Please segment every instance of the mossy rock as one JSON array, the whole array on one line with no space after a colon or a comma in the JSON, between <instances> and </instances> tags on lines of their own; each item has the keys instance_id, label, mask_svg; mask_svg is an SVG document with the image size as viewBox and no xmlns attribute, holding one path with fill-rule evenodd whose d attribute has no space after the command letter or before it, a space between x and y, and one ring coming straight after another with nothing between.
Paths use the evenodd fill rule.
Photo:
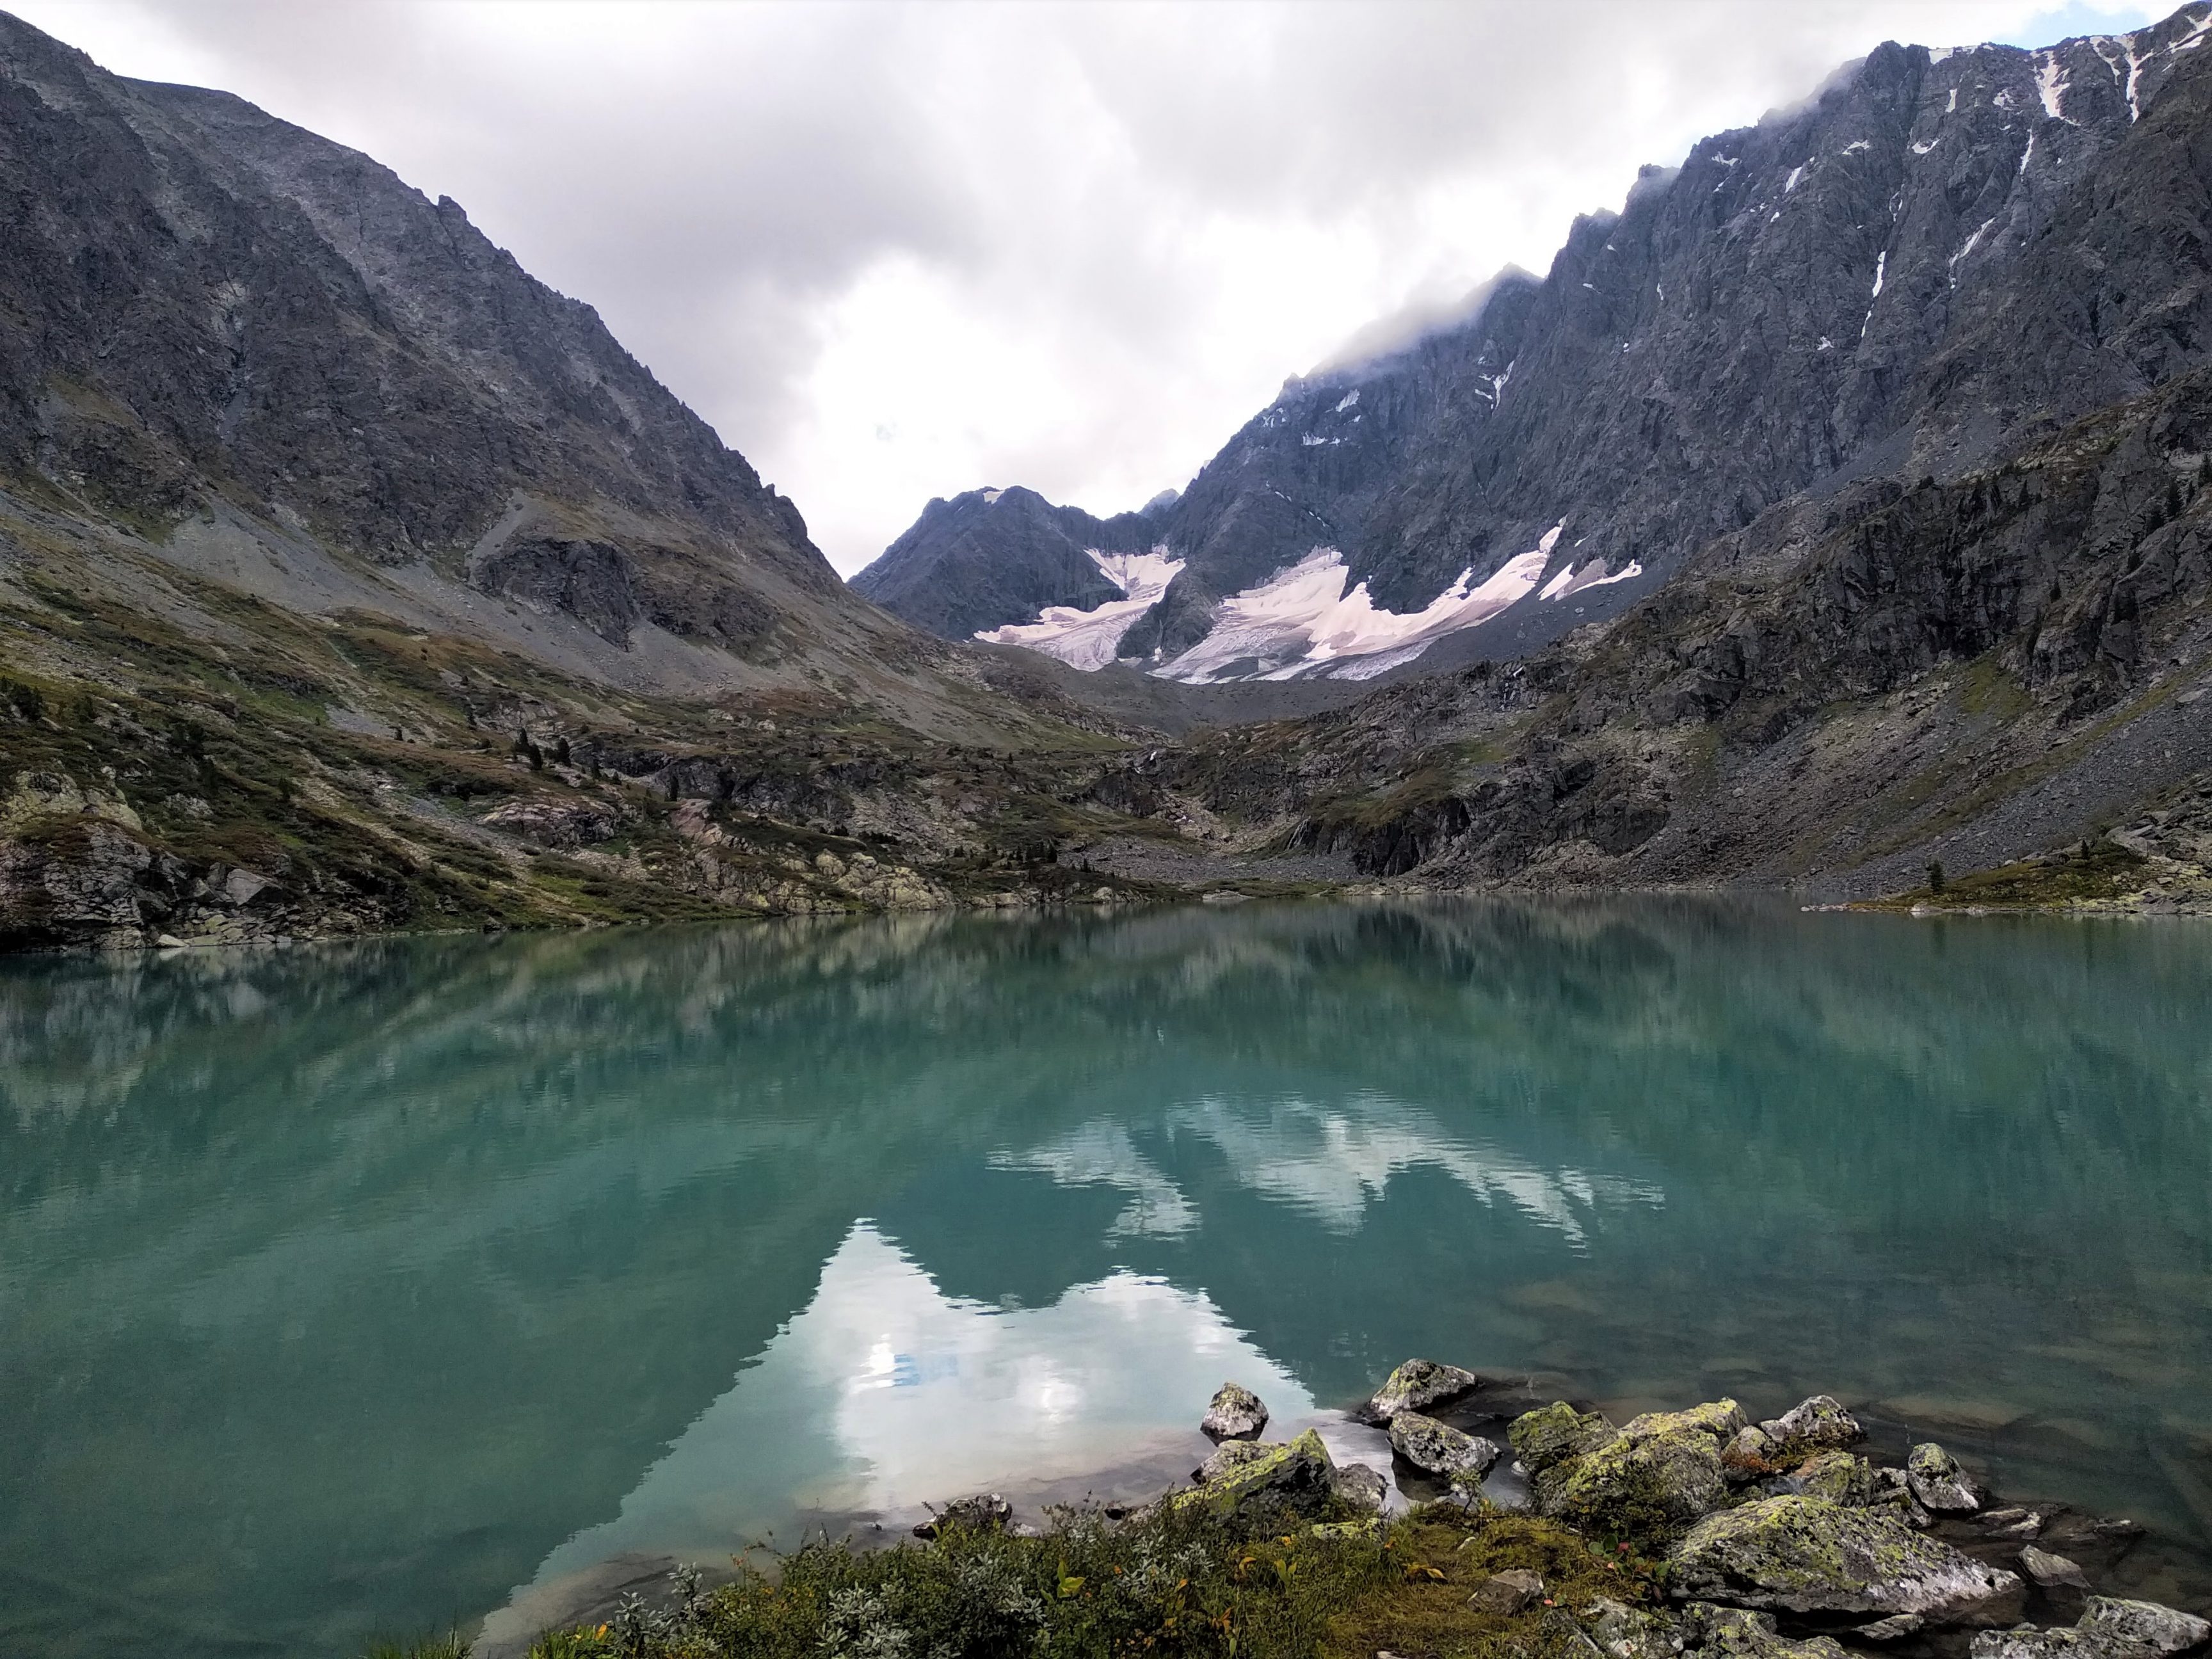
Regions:
<instances>
[{"instance_id":1,"label":"mossy rock","mask_svg":"<svg viewBox=\"0 0 2212 1659\"><path fill-rule=\"evenodd\" d=\"M1684 1599L1722 1601L1755 1608L1805 1613L1920 1614L1936 1619L1954 1615L2021 1589L2018 1575L1996 1570L1879 1511L1843 1506L1821 1498L1793 1493L1711 1514L1696 1524L1670 1553L1672 1593Z\"/></svg>"},{"instance_id":2,"label":"mossy rock","mask_svg":"<svg viewBox=\"0 0 2212 1659\"><path fill-rule=\"evenodd\" d=\"M1357 1414L1369 1421L1386 1426L1401 1411L1427 1412L1481 1387L1486 1380L1478 1374L1456 1366L1415 1358L1399 1364Z\"/></svg>"},{"instance_id":3,"label":"mossy rock","mask_svg":"<svg viewBox=\"0 0 2212 1659\"><path fill-rule=\"evenodd\" d=\"M1972 1643L1971 1659L2162 1659L2200 1645L2212 1636L2212 1626L2203 1619L2153 1602L2109 1597L2090 1597L2076 1626L2062 1629L1994 1631L1978 1633Z\"/></svg>"},{"instance_id":4,"label":"mossy rock","mask_svg":"<svg viewBox=\"0 0 2212 1659\"><path fill-rule=\"evenodd\" d=\"M1565 1401L1556 1401L1522 1414L1509 1426L1508 1437L1516 1457L1533 1477L1570 1458L1581 1455L1618 1438L1620 1431L1601 1413L1577 1412Z\"/></svg>"},{"instance_id":5,"label":"mossy rock","mask_svg":"<svg viewBox=\"0 0 2212 1659\"><path fill-rule=\"evenodd\" d=\"M1633 1436L1625 1433L1583 1454L1555 1464L1536 1477L1532 1488L1538 1510L1602 1538L1649 1540L1689 1525L1724 1499L1727 1489L1717 1439L1703 1427L1669 1426Z\"/></svg>"},{"instance_id":6,"label":"mossy rock","mask_svg":"<svg viewBox=\"0 0 2212 1659\"><path fill-rule=\"evenodd\" d=\"M1876 1492L1874 1471L1865 1458L1841 1450L1830 1450L1806 1459L1790 1477L1802 1492L1846 1507L1863 1507L1873 1502Z\"/></svg>"},{"instance_id":7,"label":"mossy rock","mask_svg":"<svg viewBox=\"0 0 2212 1659\"><path fill-rule=\"evenodd\" d=\"M1724 1399L1675 1412L1645 1413L1632 1419L1621 1431L1626 1437L1636 1438L1682 1431L1695 1431L1710 1434L1718 1442L1727 1442L1748 1425L1742 1407L1733 1399Z\"/></svg>"},{"instance_id":8,"label":"mossy rock","mask_svg":"<svg viewBox=\"0 0 2212 1659\"><path fill-rule=\"evenodd\" d=\"M1243 1510L1319 1516L1335 1494L1336 1474L1331 1456L1317 1432L1309 1428L1285 1444L1267 1448L1261 1455L1248 1458L1224 1470L1199 1489L1177 1495L1172 1501L1177 1507L1207 1506L1225 1517Z\"/></svg>"},{"instance_id":9,"label":"mossy rock","mask_svg":"<svg viewBox=\"0 0 2212 1659\"><path fill-rule=\"evenodd\" d=\"M1684 1609L1681 1632L1684 1650L1708 1659L1844 1659L1846 1650L1831 1638L1818 1636L1796 1641L1779 1635L1772 1613L1694 1601Z\"/></svg>"}]
</instances>

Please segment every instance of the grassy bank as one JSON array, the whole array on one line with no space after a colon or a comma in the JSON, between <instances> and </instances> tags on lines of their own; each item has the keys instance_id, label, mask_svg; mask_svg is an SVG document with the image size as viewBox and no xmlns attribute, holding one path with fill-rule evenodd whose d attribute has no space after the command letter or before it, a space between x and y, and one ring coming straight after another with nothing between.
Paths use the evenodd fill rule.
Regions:
<instances>
[{"instance_id":1,"label":"grassy bank","mask_svg":"<svg viewBox=\"0 0 2212 1659\"><path fill-rule=\"evenodd\" d=\"M956 1527L938 1540L871 1551L823 1541L775 1562L744 1566L737 1580L710 1590L684 1586L661 1608L632 1602L610 1623L546 1634L532 1649L532 1659L769 1659L852 1655L873 1659L999 1659L999 1656L1219 1656L1221 1659L1366 1659L1376 1651L1560 1659L1585 1641L1556 1609L1608 1595L1632 1606L1656 1598L1656 1566L1621 1546L1592 1541L1551 1520L1443 1502L1385 1524L1348 1506L1323 1524L1256 1514L1224 1518L1200 1506L1164 1508L1116 1522L1094 1509L1057 1511L1036 1535ZM1503 1612L1469 1598L1492 1575L1517 1569L1538 1574L1545 1589L1524 1610ZM374 1654L370 1659L454 1659L457 1645L447 1639Z\"/></svg>"}]
</instances>

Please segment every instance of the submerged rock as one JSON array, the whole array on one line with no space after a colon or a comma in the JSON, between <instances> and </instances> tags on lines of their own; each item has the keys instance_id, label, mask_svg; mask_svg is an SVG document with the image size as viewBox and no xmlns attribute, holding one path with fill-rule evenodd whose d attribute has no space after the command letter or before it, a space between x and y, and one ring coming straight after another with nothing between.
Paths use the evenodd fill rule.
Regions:
<instances>
[{"instance_id":1,"label":"submerged rock","mask_svg":"<svg viewBox=\"0 0 2212 1659\"><path fill-rule=\"evenodd\" d=\"M1847 1508L1810 1495L1784 1495L1706 1516L1672 1551L1671 1593L1686 1599L1717 1600L1759 1608L1799 1613L1918 1613L1933 1619L1953 1617L2021 1587L2018 1575L1992 1568L1875 1510Z\"/></svg>"},{"instance_id":2,"label":"submerged rock","mask_svg":"<svg viewBox=\"0 0 2212 1659\"><path fill-rule=\"evenodd\" d=\"M2028 1545L2021 1551L2020 1557L2023 1567L2029 1577L2045 1588L2068 1587L2087 1590L2089 1584L2083 1570L2070 1559Z\"/></svg>"},{"instance_id":3,"label":"submerged rock","mask_svg":"<svg viewBox=\"0 0 2212 1659\"><path fill-rule=\"evenodd\" d=\"M1844 1659L1845 1650L1832 1638L1820 1635L1796 1641L1780 1635L1773 1614L1706 1602L1692 1602L1683 1611L1682 1638L1685 1653L1710 1656L1711 1659Z\"/></svg>"},{"instance_id":4,"label":"submerged rock","mask_svg":"<svg viewBox=\"0 0 2212 1659\"><path fill-rule=\"evenodd\" d=\"M1522 1414L1509 1426L1508 1437L1517 1458L1532 1477L1571 1457L1578 1456L1618 1438L1620 1431L1601 1413L1577 1412L1565 1401L1557 1401Z\"/></svg>"},{"instance_id":5,"label":"submerged rock","mask_svg":"<svg viewBox=\"0 0 2212 1659\"><path fill-rule=\"evenodd\" d=\"M1846 1447L1864 1438L1864 1431L1856 1419L1833 1397L1823 1395L1809 1397L1778 1418L1763 1422L1757 1426L1782 1455L1815 1449Z\"/></svg>"},{"instance_id":6,"label":"submerged rock","mask_svg":"<svg viewBox=\"0 0 2212 1659\"><path fill-rule=\"evenodd\" d=\"M1214 1395L1200 1425L1202 1431L1218 1439L1255 1438L1264 1429L1270 1417L1267 1408L1256 1395L1233 1382L1225 1382Z\"/></svg>"},{"instance_id":7,"label":"submerged rock","mask_svg":"<svg viewBox=\"0 0 2212 1659\"><path fill-rule=\"evenodd\" d=\"M1982 1507L1983 1493L1952 1456L1936 1443L1925 1443L1913 1446L1905 1466L1905 1481L1914 1498L1928 1510L1941 1513L1970 1513Z\"/></svg>"},{"instance_id":8,"label":"submerged rock","mask_svg":"<svg viewBox=\"0 0 2212 1659\"><path fill-rule=\"evenodd\" d=\"M914 1528L915 1535L932 1540L951 1529L1002 1530L1012 1518L1012 1505L999 1493L969 1495L950 1502Z\"/></svg>"},{"instance_id":9,"label":"submerged rock","mask_svg":"<svg viewBox=\"0 0 2212 1659\"><path fill-rule=\"evenodd\" d=\"M1252 1440L1231 1440L1222 1443L1192 1474L1193 1482L1203 1485L1216 1480L1231 1470L1264 1456L1279 1449L1279 1444Z\"/></svg>"},{"instance_id":10,"label":"submerged rock","mask_svg":"<svg viewBox=\"0 0 2212 1659\"><path fill-rule=\"evenodd\" d=\"M1384 1383L1354 1414L1377 1425L1388 1425L1401 1411L1427 1412L1485 1385L1483 1376L1462 1368L1416 1358L1402 1363L1393 1370Z\"/></svg>"},{"instance_id":11,"label":"submerged rock","mask_svg":"<svg viewBox=\"0 0 2212 1659\"><path fill-rule=\"evenodd\" d=\"M1389 1441L1395 1454L1429 1474L1449 1477L1469 1477L1477 1483L1486 1475L1503 1454L1503 1449L1487 1439L1474 1437L1414 1411L1402 1409L1393 1417L1389 1427Z\"/></svg>"},{"instance_id":12,"label":"submerged rock","mask_svg":"<svg viewBox=\"0 0 2212 1659\"><path fill-rule=\"evenodd\" d=\"M1336 1491L1337 1470L1318 1432L1309 1428L1286 1444L1266 1448L1259 1456L1240 1460L1195 1490L1177 1495L1172 1501L1179 1506L1202 1503L1225 1515L1247 1508L1273 1510L1304 1516L1318 1516Z\"/></svg>"},{"instance_id":13,"label":"submerged rock","mask_svg":"<svg viewBox=\"0 0 2212 1659\"><path fill-rule=\"evenodd\" d=\"M1972 1659L2161 1659L2202 1644L2212 1632L2206 1620L2155 1603L2117 1598L2091 1597L2081 1619L2070 1628L1983 1632L1975 1635L1971 1648Z\"/></svg>"},{"instance_id":14,"label":"submerged rock","mask_svg":"<svg viewBox=\"0 0 2212 1659\"><path fill-rule=\"evenodd\" d=\"M1511 1569L1492 1575L1475 1588L1468 1599L1471 1606L1501 1617L1513 1617L1535 1605L1543 1597L1545 1586L1540 1576L1527 1569Z\"/></svg>"}]
</instances>

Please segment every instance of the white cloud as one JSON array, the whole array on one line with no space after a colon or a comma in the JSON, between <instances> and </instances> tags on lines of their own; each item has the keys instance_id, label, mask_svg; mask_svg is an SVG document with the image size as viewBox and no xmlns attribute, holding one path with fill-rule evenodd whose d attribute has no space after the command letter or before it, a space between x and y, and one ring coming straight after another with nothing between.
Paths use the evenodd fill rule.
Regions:
<instances>
[{"instance_id":1,"label":"white cloud","mask_svg":"<svg viewBox=\"0 0 2212 1659\"><path fill-rule=\"evenodd\" d=\"M824 550L848 571L872 558L935 495L1017 481L1100 513L1122 509L1184 479L1279 386L1376 316L1457 295L1510 261L1541 271L1576 212L1617 204L1640 161L1673 161L1694 138L1802 98L1836 64L1885 39L2033 40L2148 21L2149 8L2014 0L1715 0L1293 5L708 5L426 0L319 8L252 0L15 0L15 10L125 74L218 85L380 158L430 194L448 193L538 276L597 306L617 335L799 504Z\"/></svg>"}]
</instances>

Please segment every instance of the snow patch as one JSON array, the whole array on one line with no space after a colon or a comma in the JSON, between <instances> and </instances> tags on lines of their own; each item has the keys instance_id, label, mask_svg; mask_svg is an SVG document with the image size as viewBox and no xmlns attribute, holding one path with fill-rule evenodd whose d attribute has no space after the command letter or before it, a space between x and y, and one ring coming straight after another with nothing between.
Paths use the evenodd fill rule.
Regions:
<instances>
[{"instance_id":1,"label":"snow patch","mask_svg":"<svg viewBox=\"0 0 2212 1659\"><path fill-rule=\"evenodd\" d=\"M983 502L987 505L995 504L1004 493L1003 489L988 489L981 492Z\"/></svg>"},{"instance_id":2,"label":"snow patch","mask_svg":"<svg viewBox=\"0 0 2212 1659\"><path fill-rule=\"evenodd\" d=\"M1911 147L1912 153L1917 155L1924 155L1929 153L1936 146L1936 140L1930 140L1914 143Z\"/></svg>"},{"instance_id":3,"label":"snow patch","mask_svg":"<svg viewBox=\"0 0 2212 1659\"><path fill-rule=\"evenodd\" d=\"M1946 114L1957 112L1959 89L1954 87L1950 89L1945 112Z\"/></svg>"},{"instance_id":4,"label":"snow patch","mask_svg":"<svg viewBox=\"0 0 2212 1659\"><path fill-rule=\"evenodd\" d=\"M1235 663L1256 661L1255 678L1285 680L1315 672L1353 679L1370 678L1416 656L1437 639L1486 621L1525 597L1536 586L1565 522L1546 533L1536 550L1517 556L1479 585L1471 568L1419 611L1401 614L1376 608L1364 580L1346 590L1349 573L1339 550L1318 546L1304 559L1223 602L1213 630L1203 641L1154 672L1185 684L1214 684Z\"/></svg>"},{"instance_id":5,"label":"snow patch","mask_svg":"<svg viewBox=\"0 0 2212 1659\"><path fill-rule=\"evenodd\" d=\"M1359 402L1360 395L1359 390L1356 388L1348 392L1334 407L1333 412L1340 414L1354 407Z\"/></svg>"},{"instance_id":6,"label":"snow patch","mask_svg":"<svg viewBox=\"0 0 2212 1659\"><path fill-rule=\"evenodd\" d=\"M1849 143L1844 149L1842 153L1847 155L1870 150L1870 141L1863 139Z\"/></svg>"},{"instance_id":7,"label":"snow patch","mask_svg":"<svg viewBox=\"0 0 2212 1659\"><path fill-rule=\"evenodd\" d=\"M1870 299L1877 299L1883 289L1886 270L1886 251L1878 253L1877 269L1874 277L1870 295Z\"/></svg>"},{"instance_id":8,"label":"snow patch","mask_svg":"<svg viewBox=\"0 0 2212 1659\"><path fill-rule=\"evenodd\" d=\"M1087 672L1103 668L1114 661L1121 639L1141 614L1156 604L1184 563L1171 557L1164 544L1146 553L1109 553L1086 549L1086 556L1126 596L1086 611L1073 606L1047 607L1036 623L1008 625L975 635L979 641L1028 647Z\"/></svg>"},{"instance_id":9,"label":"snow patch","mask_svg":"<svg viewBox=\"0 0 2212 1659\"><path fill-rule=\"evenodd\" d=\"M1785 179L1784 189L1785 196L1793 192L1807 173L1810 162L1795 167Z\"/></svg>"},{"instance_id":10,"label":"snow patch","mask_svg":"<svg viewBox=\"0 0 2212 1659\"><path fill-rule=\"evenodd\" d=\"M1956 286L1956 267L1973 252L1985 234L1995 225L1995 217L1986 221L1972 234L1956 253L1951 256L1948 262L1951 285Z\"/></svg>"},{"instance_id":11,"label":"snow patch","mask_svg":"<svg viewBox=\"0 0 2212 1659\"><path fill-rule=\"evenodd\" d=\"M1301 440L1302 447L1322 447L1328 443L1329 440L1317 434L1310 434L1303 435Z\"/></svg>"},{"instance_id":12,"label":"snow patch","mask_svg":"<svg viewBox=\"0 0 2212 1659\"><path fill-rule=\"evenodd\" d=\"M2037 64L2037 84L2042 105L2048 118L2064 120L2062 106L2068 82L2068 76L2054 52L2036 52L2033 60Z\"/></svg>"},{"instance_id":13,"label":"snow patch","mask_svg":"<svg viewBox=\"0 0 2212 1659\"><path fill-rule=\"evenodd\" d=\"M1571 563L1556 574L1538 596L1542 602L1555 601L1595 586L1626 581L1644 574L1640 562L1633 561L1618 573L1609 573L1607 561L1601 557L1586 563L1578 573Z\"/></svg>"}]
</instances>

